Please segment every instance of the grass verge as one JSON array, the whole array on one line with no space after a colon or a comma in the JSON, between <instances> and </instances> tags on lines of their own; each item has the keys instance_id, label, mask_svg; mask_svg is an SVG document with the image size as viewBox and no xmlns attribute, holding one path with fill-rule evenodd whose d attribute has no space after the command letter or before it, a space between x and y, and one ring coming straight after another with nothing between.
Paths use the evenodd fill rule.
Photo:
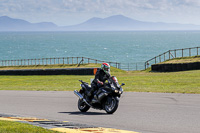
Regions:
<instances>
[{"instance_id":1,"label":"grass verge","mask_svg":"<svg viewBox=\"0 0 200 133\"><path fill-rule=\"evenodd\" d=\"M177 72L163 73L159 73L144 71L140 71L128 72L120 70L115 68L111 68L111 74L114 75L118 78L120 84L122 82L126 84L123 88L125 91L140 92L152 92L173 93L193 93L200 94L200 70L186 71ZM95 77L93 76L84 76L64 75L61 75L57 76L0 76L0 90L25 90L48 91L71 91L76 89L80 89L80 82L77 80L82 80L86 82L90 82L90 79Z\"/></svg>"},{"instance_id":2,"label":"grass verge","mask_svg":"<svg viewBox=\"0 0 200 133\"><path fill-rule=\"evenodd\" d=\"M62 64L60 65L37 65L21 66L0 66L0 70L8 70L23 69L44 69L59 68L88 68L99 67L102 65L100 64L80 64L80 66L79 66L76 64L66 64L62 65Z\"/></svg>"},{"instance_id":3,"label":"grass verge","mask_svg":"<svg viewBox=\"0 0 200 133\"><path fill-rule=\"evenodd\" d=\"M171 64L176 63L189 63L200 62L200 56L192 56L190 57L182 57L176 58L169 60L168 60L164 62L158 63L161 64L169 64L173 63Z\"/></svg>"},{"instance_id":4,"label":"grass verge","mask_svg":"<svg viewBox=\"0 0 200 133\"><path fill-rule=\"evenodd\" d=\"M1 121L0 119L0 133L60 133L58 132L49 130L39 127L28 124L20 123L21 122L5 121Z\"/></svg>"}]
</instances>

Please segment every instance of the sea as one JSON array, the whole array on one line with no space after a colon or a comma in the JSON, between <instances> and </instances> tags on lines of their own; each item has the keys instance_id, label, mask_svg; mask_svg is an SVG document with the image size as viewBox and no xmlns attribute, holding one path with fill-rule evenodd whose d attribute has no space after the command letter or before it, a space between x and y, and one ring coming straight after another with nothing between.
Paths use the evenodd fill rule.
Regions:
<instances>
[{"instance_id":1,"label":"sea","mask_svg":"<svg viewBox=\"0 0 200 133\"><path fill-rule=\"evenodd\" d=\"M141 63L143 67L144 62L160 54L169 50L186 48L195 47L200 47L200 31L83 31L81 32L77 31L72 32L0 32L0 60L10 60L27 59L44 58L67 57L86 57L105 61L109 62L130 63Z\"/></svg>"}]
</instances>

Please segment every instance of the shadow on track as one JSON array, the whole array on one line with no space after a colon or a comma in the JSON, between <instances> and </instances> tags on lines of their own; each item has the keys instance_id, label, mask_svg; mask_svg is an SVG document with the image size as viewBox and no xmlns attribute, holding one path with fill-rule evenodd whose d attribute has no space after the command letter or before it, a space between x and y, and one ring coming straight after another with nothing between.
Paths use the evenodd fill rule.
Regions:
<instances>
[{"instance_id":1,"label":"shadow on track","mask_svg":"<svg viewBox=\"0 0 200 133\"><path fill-rule=\"evenodd\" d=\"M107 113L93 112L82 112L76 111L78 112L57 112L60 113L65 113L71 115L109 115Z\"/></svg>"}]
</instances>

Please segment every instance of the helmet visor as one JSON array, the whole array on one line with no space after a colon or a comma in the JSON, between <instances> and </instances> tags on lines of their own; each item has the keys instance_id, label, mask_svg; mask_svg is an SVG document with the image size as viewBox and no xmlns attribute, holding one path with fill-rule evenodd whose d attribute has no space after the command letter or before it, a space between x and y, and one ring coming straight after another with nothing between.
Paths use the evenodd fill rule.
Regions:
<instances>
[{"instance_id":1,"label":"helmet visor","mask_svg":"<svg viewBox=\"0 0 200 133\"><path fill-rule=\"evenodd\" d=\"M109 72L110 70L110 68L104 68L105 71Z\"/></svg>"}]
</instances>

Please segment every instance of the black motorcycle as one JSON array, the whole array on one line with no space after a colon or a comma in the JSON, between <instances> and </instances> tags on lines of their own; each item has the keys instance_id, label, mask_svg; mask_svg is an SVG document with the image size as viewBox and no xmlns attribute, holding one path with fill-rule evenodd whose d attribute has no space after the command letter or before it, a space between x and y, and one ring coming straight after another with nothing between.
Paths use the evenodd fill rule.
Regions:
<instances>
[{"instance_id":1,"label":"black motorcycle","mask_svg":"<svg viewBox=\"0 0 200 133\"><path fill-rule=\"evenodd\" d=\"M105 110L108 114L112 114L113 113L117 110L119 102L119 97L120 99L121 95L123 92L122 86L126 84L122 83L120 86L117 79L115 76L113 76L109 78L107 83L104 83L103 87L100 88L96 91L94 93L97 97L98 102L93 103L91 99L87 96L87 92L91 89L91 87L88 83L81 81L83 80L79 80L81 83L81 88L79 92L76 89L74 92L75 95L79 98L78 103L78 109L82 112L87 112L90 108L90 107L101 110Z\"/></svg>"}]
</instances>

